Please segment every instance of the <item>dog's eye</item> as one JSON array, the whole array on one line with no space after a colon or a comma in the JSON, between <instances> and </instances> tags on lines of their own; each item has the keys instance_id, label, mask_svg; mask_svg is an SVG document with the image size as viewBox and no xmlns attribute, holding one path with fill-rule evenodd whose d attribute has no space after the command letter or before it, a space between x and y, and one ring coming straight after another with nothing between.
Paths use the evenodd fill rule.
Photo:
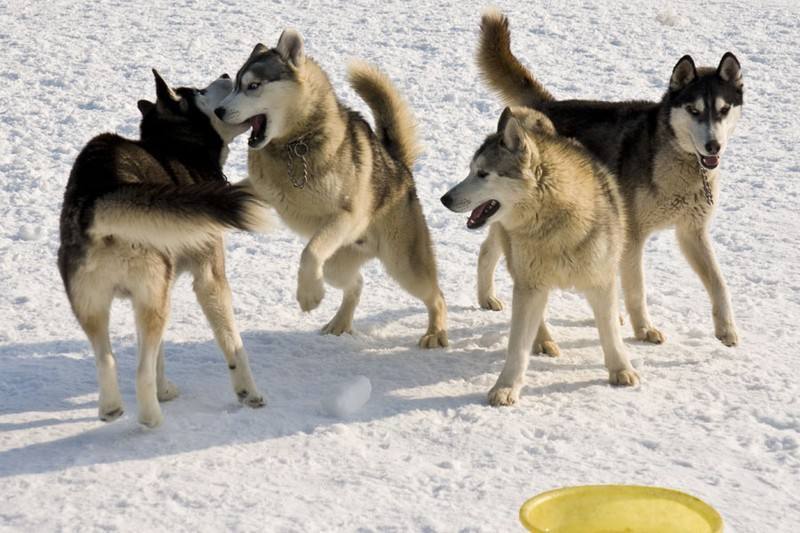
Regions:
<instances>
[{"instance_id":1,"label":"dog's eye","mask_svg":"<svg viewBox=\"0 0 800 533\"><path fill-rule=\"evenodd\" d=\"M720 115L725 116L729 113L730 109L730 105L726 105L719 110Z\"/></svg>"},{"instance_id":2,"label":"dog's eye","mask_svg":"<svg viewBox=\"0 0 800 533\"><path fill-rule=\"evenodd\" d=\"M196 94L200 95L204 95L206 94L206 90L204 89L200 90L196 90Z\"/></svg>"},{"instance_id":3,"label":"dog's eye","mask_svg":"<svg viewBox=\"0 0 800 533\"><path fill-rule=\"evenodd\" d=\"M256 82L252 82L247 86L247 90L251 90L249 91L256 90L260 85L260 83Z\"/></svg>"},{"instance_id":4,"label":"dog's eye","mask_svg":"<svg viewBox=\"0 0 800 533\"><path fill-rule=\"evenodd\" d=\"M687 112L694 116L696 116L700 114L700 113L694 106L690 105L689 104L686 108Z\"/></svg>"},{"instance_id":5,"label":"dog's eye","mask_svg":"<svg viewBox=\"0 0 800 533\"><path fill-rule=\"evenodd\" d=\"M477 177L483 179L487 177L488 176L488 172L481 170L480 172L479 170L476 174Z\"/></svg>"}]
</instances>

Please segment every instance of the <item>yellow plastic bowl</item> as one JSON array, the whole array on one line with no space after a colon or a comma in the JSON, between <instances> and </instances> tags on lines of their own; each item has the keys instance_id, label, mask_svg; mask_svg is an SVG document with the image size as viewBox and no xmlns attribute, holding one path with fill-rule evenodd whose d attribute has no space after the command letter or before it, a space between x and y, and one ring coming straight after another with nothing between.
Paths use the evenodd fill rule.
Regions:
<instances>
[{"instance_id":1,"label":"yellow plastic bowl","mask_svg":"<svg viewBox=\"0 0 800 533\"><path fill-rule=\"evenodd\" d=\"M593 485L562 488L540 494L526 501L520 510L520 520L527 529L535 533L671 533L680 532L703 533L721 533L723 528L722 518L712 507L699 499L678 491L655 487L624 485Z\"/></svg>"}]
</instances>

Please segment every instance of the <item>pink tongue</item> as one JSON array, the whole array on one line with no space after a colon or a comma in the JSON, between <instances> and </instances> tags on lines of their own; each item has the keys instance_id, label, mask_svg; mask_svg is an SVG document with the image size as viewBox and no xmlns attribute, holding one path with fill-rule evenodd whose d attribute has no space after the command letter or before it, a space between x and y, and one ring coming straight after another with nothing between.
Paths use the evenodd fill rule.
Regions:
<instances>
[{"instance_id":1,"label":"pink tongue","mask_svg":"<svg viewBox=\"0 0 800 533\"><path fill-rule=\"evenodd\" d=\"M485 210L489 205L490 202L485 202L474 209L471 214L470 217L471 220L478 220Z\"/></svg>"},{"instance_id":2,"label":"pink tongue","mask_svg":"<svg viewBox=\"0 0 800 533\"><path fill-rule=\"evenodd\" d=\"M254 131L254 132L259 133L258 132L262 127L264 123L264 119L263 115L257 115L253 117L252 117L250 123L251 121L251 126Z\"/></svg>"}]
</instances>

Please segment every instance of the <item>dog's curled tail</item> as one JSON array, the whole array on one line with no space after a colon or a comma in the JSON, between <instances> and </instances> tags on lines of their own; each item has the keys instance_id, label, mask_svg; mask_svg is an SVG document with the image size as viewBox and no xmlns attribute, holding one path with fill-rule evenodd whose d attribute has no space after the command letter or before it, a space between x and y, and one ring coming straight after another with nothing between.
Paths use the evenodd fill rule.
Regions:
<instances>
[{"instance_id":1,"label":"dog's curled tail","mask_svg":"<svg viewBox=\"0 0 800 533\"><path fill-rule=\"evenodd\" d=\"M413 116L407 104L387 76L375 67L362 61L352 61L349 65L349 82L358 95L365 101L370 108L374 116L376 133L378 139L386 148L392 157L400 161L408 167L412 167L421 150L416 137L416 124Z\"/></svg>"},{"instance_id":2,"label":"dog's curled tail","mask_svg":"<svg viewBox=\"0 0 800 533\"><path fill-rule=\"evenodd\" d=\"M512 52L510 46L511 39L508 18L496 9L490 8L483 13L481 21L481 30L479 46L477 53L477 63L482 77L491 88L498 93L506 104L511 105L534 107L539 103L545 101L554 101L555 99L519 60Z\"/></svg>"},{"instance_id":3,"label":"dog's curled tail","mask_svg":"<svg viewBox=\"0 0 800 533\"><path fill-rule=\"evenodd\" d=\"M93 218L88 230L90 235L96 238L111 236L135 243L147 245L164 251L177 252L200 249L220 236L224 230L233 228L248 231L266 231L269 219L265 208L245 187L218 182L179 186L151 183L135 183L125 184L113 191L98 198L94 205Z\"/></svg>"}]
</instances>

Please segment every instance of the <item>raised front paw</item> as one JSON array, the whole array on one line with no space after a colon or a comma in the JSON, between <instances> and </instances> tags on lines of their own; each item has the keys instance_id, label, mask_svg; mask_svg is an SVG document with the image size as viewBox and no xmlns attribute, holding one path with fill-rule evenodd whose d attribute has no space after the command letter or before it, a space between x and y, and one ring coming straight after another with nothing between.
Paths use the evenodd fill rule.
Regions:
<instances>
[{"instance_id":1,"label":"raised front paw","mask_svg":"<svg viewBox=\"0 0 800 533\"><path fill-rule=\"evenodd\" d=\"M488 400L490 405L494 407L515 405L519 400L520 386L505 386L498 383L488 392Z\"/></svg>"},{"instance_id":2,"label":"raised front paw","mask_svg":"<svg viewBox=\"0 0 800 533\"><path fill-rule=\"evenodd\" d=\"M422 348L428 349L433 348L447 347L449 343L446 330L437 330L433 331L429 331L421 337L418 344Z\"/></svg>"},{"instance_id":3,"label":"raised front paw","mask_svg":"<svg viewBox=\"0 0 800 533\"><path fill-rule=\"evenodd\" d=\"M635 329L635 335L637 339L643 341L655 344L660 344L664 343L666 339L664 334L656 328L651 326L639 328Z\"/></svg>"},{"instance_id":4,"label":"raised front paw","mask_svg":"<svg viewBox=\"0 0 800 533\"><path fill-rule=\"evenodd\" d=\"M297 294L297 300L302 311L308 312L318 307L324 297L325 291L323 280L321 277L303 276L301 275L298 283Z\"/></svg>"},{"instance_id":5,"label":"raised front paw","mask_svg":"<svg viewBox=\"0 0 800 533\"><path fill-rule=\"evenodd\" d=\"M500 311L505 307L502 301L494 295L490 294L491 295L479 296L479 303L481 308L494 311Z\"/></svg>"},{"instance_id":6,"label":"raised front paw","mask_svg":"<svg viewBox=\"0 0 800 533\"><path fill-rule=\"evenodd\" d=\"M634 369L630 368L629 369L615 370L609 370L609 381L612 385L621 386L634 386L639 384L640 380L638 373Z\"/></svg>"}]
</instances>

